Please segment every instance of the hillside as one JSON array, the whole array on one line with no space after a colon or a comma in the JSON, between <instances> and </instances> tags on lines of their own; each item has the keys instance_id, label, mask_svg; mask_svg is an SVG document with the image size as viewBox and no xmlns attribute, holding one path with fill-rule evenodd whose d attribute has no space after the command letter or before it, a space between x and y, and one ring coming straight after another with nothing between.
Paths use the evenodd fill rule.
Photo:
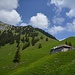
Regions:
<instances>
[{"instance_id":1,"label":"hillside","mask_svg":"<svg viewBox=\"0 0 75 75\"><path fill-rule=\"evenodd\" d=\"M0 22L0 30L6 30L12 27L13 26L2 22L1 20Z\"/></svg>"},{"instance_id":2,"label":"hillside","mask_svg":"<svg viewBox=\"0 0 75 75\"><path fill-rule=\"evenodd\" d=\"M16 26L12 26L8 25L6 29L0 31L0 74L3 75L75 75L75 69L74 71L75 65L75 51L73 50L65 52L61 52L53 54L50 54L50 50L55 46L57 46L61 44L65 44L66 40L68 44L70 41L73 47L74 45L75 47L75 37L71 37L66 39L62 41L58 41L55 37L42 30L37 28L33 28L33 27L29 25L30 26L20 27ZM1 26L5 27L6 24L5 23L1 23L4 24Z\"/></svg>"},{"instance_id":3,"label":"hillside","mask_svg":"<svg viewBox=\"0 0 75 75\"><path fill-rule=\"evenodd\" d=\"M37 28L34 29L38 31L39 31L45 35L56 40L57 40L55 37L41 29Z\"/></svg>"},{"instance_id":4,"label":"hillside","mask_svg":"<svg viewBox=\"0 0 75 75\"><path fill-rule=\"evenodd\" d=\"M20 68L19 68L11 73L11 75L66 75L66 74L70 75L74 75L75 73L75 68L74 70L75 66L75 51L67 51L69 52L64 52L51 55L46 56L39 60L31 64L27 67L24 67L24 66Z\"/></svg>"},{"instance_id":5,"label":"hillside","mask_svg":"<svg viewBox=\"0 0 75 75\"><path fill-rule=\"evenodd\" d=\"M67 38L59 42L59 44L65 43L64 44L67 42L68 44L71 43L73 47L74 46L75 48L75 43L74 39L75 41L75 36L74 36Z\"/></svg>"},{"instance_id":6,"label":"hillside","mask_svg":"<svg viewBox=\"0 0 75 75\"><path fill-rule=\"evenodd\" d=\"M18 27L12 26L8 28L9 29L3 30L1 31L0 36L0 74L3 75L8 75L8 73L14 71L12 70L17 70L19 68L24 66L26 67L32 63L37 61L43 57L50 54L50 51L51 47L55 46L55 43L59 42L55 39L51 37L51 38L47 36L38 30L37 30L31 26L22 27ZM20 56L20 63L15 62L17 63L15 63L13 62L15 54L18 48L19 48L21 58ZM40 43L42 47L40 48L38 48L39 46ZM51 41L51 46L50 44Z\"/></svg>"},{"instance_id":7,"label":"hillside","mask_svg":"<svg viewBox=\"0 0 75 75\"><path fill-rule=\"evenodd\" d=\"M12 75L68 75L66 74L71 75L75 75L75 68L74 70L75 66L75 51L74 50L70 50L72 51L62 52L57 53L50 55L50 54L45 56L37 61L35 62L34 62L28 66L26 67L22 66L24 67L18 68L18 69L13 71L11 74ZM60 42L56 43L56 45L62 44L66 42L64 41L72 42L74 43L72 43L74 47L75 45L74 44L75 42L74 41L75 37L72 37L68 38Z\"/></svg>"}]
</instances>

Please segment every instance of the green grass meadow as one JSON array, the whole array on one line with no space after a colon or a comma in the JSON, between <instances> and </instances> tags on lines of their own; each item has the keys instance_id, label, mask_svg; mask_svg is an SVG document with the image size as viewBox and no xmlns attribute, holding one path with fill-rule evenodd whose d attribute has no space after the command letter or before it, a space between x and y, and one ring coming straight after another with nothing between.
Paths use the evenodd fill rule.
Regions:
<instances>
[{"instance_id":1,"label":"green grass meadow","mask_svg":"<svg viewBox=\"0 0 75 75\"><path fill-rule=\"evenodd\" d=\"M72 50L65 52L61 52L53 54L50 54L51 47L52 49L55 46L59 46L57 45L63 44L67 41L72 43L73 46L75 46L75 37L71 37L62 41L59 42L59 41L48 38L50 39L48 41L46 41L46 37L48 37L39 32L39 36L38 36L39 38L42 34L44 38L44 39L41 40L34 45L36 46L31 46L31 45L27 48L24 50L22 50L22 48L24 44L21 41L20 44L20 52L21 58L20 63L13 63L14 56L17 49L16 46L17 44L15 43L12 45L7 44L4 46L0 48L0 75L75 75L75 51L73 50ZM42 48L38 49L38 45L41 43L42 44Z\"/></svg>"}]
</instances>

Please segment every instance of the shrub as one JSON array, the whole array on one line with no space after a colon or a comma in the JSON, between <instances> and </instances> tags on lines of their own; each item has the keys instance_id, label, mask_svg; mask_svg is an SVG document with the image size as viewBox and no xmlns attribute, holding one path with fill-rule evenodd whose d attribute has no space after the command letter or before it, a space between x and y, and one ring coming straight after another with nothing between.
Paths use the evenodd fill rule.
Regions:
<instances>
[{"instance_id":1,"label":"shrub","mask_svg":"<svg viewBox=\"0 0 75 75\"><path fill-rule=\"evenodd\" d=\"M46 38L46 41L48 41L48 38Z\"/></svg>"},{"instance_id":2,"label":"shrub","mask_svg":"<svg viewBox=\"0 0 75 75\"><path fill-rule=\"evenodd\" d=\"M24 36L21 40L23 44L25 41Z\"/></svg>"},{"instance_id":3,"label":"shrub","mask_svg":"<svg viewBox=\"0 0 75 75\"><path fill-rule=\"evenodd\" d=\"M38 46L38 49L43 47L42 46L40 43Z\"/></svg>"},{"instance_id":4,"label":"shrub","mask_svg":"<svg viewBox=\"0 0 75 75\"><path fill-rule=\"evenodd\" d=\"M66 40L65 44L68 45L68 42Z\"/></svg>"},{"instance_id":5,"label":"shrub","mask_svg":"<svg viewBox=\"0 0 75 75\"><path fill-rule=\"evenodd\" d=\"M72 46L71 42L69 42L69 46Z\"/></svg>"},{"instance_id":6,"label":"shrub","mask_svg":"<svg viewBox=\"0 0 75 75\"><path fill-rule=\"evenodd\" d=\"M19 48L18 48L15 55L13 62L15 63L19 63L20 61L20 53Z\"/></svg>"},{"instance_id":7,"label":"shrub","mask_svg":"<svg viewBox=\"0 0 75 75\"><path fill-rule=\"evenodd\" d=\"M30 42L29 42L25 44L22 49L23 50L30 46Z\"/></svg>"},{"instance_id":8,"label":"shrub","mask_svg":"<svg viewBox=\"0 0 75 75\"><path fill-rule=\"evenodd\" d=\"M43 37L43 36L41 36L40 38L42 41Z\"/></svg>"}]
</instances>

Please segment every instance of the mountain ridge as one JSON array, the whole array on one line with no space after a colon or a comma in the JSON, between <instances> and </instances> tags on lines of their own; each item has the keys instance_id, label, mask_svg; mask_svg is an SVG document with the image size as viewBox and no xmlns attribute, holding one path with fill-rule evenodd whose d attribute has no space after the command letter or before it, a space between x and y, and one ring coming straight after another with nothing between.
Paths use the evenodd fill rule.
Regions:
<instances>
[{"instance_id":1,"label":"mountain ridge","mask_svg":"<svg viewBox=\"0 0 75 75\"><path fill-rule=\"evenodd\" d=\"M25 26L15 26L4 23L1 21L0 22L0 30L4 30L12 27L32 27L33 28L31 25ZM56 40L57 40L54 36L48 33L43 30L38 28L34 28L36 30L42 33L47 36L47 37L52 38Z\"/></svg>"}]
</instances>

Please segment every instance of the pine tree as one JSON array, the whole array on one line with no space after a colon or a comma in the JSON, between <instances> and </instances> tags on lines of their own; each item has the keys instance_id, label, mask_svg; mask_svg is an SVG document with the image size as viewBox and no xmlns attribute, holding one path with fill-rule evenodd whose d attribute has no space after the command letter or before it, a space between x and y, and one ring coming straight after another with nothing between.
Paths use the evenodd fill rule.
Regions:
<instances>
[{"instance_id":1,"label":"pine tree","mask_svg":"<svg viewBox=\"0 0 75 75\"><path fill-rule=\"evenodd\" d=\"M20 50L19 52L20 47L18 47L18 48L15 55L13 62L15 63L19 63L20 61Z\"/></svg>"},{"instance_id":2,"label":"pine tree","mask_svg":"<svg viewBox=\"0 0 75 75\"><path fill-rule=\"evenodd\" d=\"M66 40L65 44L68 45L68 42Z\"/></svg>"},{"instance_id":3,"label":"pine tree","mask_svg":"<svg viewBox=\"0 0 75 75\"><path fill-rule=\"evenodd\" d=\"M24 36L21 40L23 44L25 41Z\"/></svg>"},{"instance_id":4,"label":"pine tree","mask_svg":"<svg viewBox=\"0 0 75 75\"><path fill-rule=\"evenodd\" d=\"M48 41L48 38L46 38L46 41Z\"/></svg>"},{"instance_id":5,"label":"pine tree","mask_svg":"<svg viewBox=\"0 0 75 75\"><path fill-rule=\"evenodd\" d=\"M1 31L0 29L0 33L1 35Z\"/></svg>"},{"instance_id":6,"label":"pine tree","mask_svg":"<svg viewBox=\"0 0 75 75\"><path fill-rule=\"evenodd\" d=\"M71 42L69 42L69 46L72 46Z\"/></svg>"},{"instance_id":7,"label":"pine tree","mask_svg":"<svg viewBox=\"0 0 75 75\"><path fill-rule=\"evenodd\" d=\"M16 37L16 43L20 43L20 35L19 33Z\"/></svg>"},{"instance_id":8,"label":"pine tree","mask_svg":"<svg viewBox=\"0 0 75 75\"><path fill-rule=\"evenodd\" d=\"M35 40L33 36L31 42L33 47L35 45L35 41L33 40Z\"/></svg>"},{"instance_id":9,"label":"pine tree","mask_svg":"<svg viewBox=\"0 0 75 75\"><path fill-rule=\"evenodd\" d=\"M30 42L28 42L22 47L22 51L23 50L30 46Z\"/></svg>"},{"instance_id":10,"label":"pine tree","mask_svg":"<svg viewBox=\"0 0 75 75\"><path fill-rule=\"evenodd\" d=\"M25 40L27 42L29 42L29 38L27 36Z\"/></svg>"},{"instance_id":11,"label":"pine tree","mask_svg":"<svg viewBox=\"0 0 75 75\"><path fill-rule=\"evenodd\" d=\"M41 36L40 38L42 41L43 37L43 36Z\"/></svg>"},{"instance_id":12,"label":"pine tree","mask_svg":"<svg viewBox=\"0 0 75 75\"><path fill-rule=\"evenodd\" d=\"M38 49L43 47L42 46L40 43L38 46Z\"/></svg>"}]
</instances>

